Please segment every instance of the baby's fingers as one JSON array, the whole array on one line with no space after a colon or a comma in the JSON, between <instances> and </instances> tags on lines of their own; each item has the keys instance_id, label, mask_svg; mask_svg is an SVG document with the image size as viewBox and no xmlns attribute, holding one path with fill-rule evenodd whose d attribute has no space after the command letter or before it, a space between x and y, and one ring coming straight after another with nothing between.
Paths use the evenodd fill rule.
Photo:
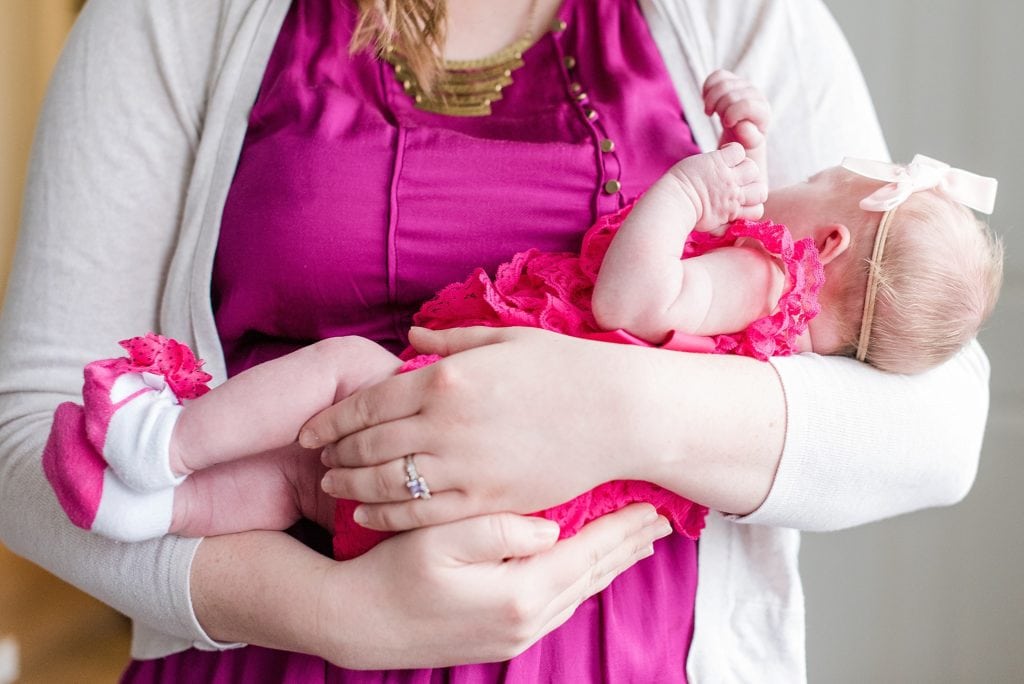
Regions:
<instances>
[{"instance_id":1,"label":"baby's fingers","mask_svg":"<svg viewBox=\"0 0 1024 684\"><path fill-rule=\"evenodd\" d=\"M709 115L714 112L714 103L726 92L743 80L731 72L723 69L719 69L711 73L704 82L702 90L702 95L705 105L705 113Z\"/></svg>"},{"instance_id":2,"label":"baby's fingers","mask_svg":"<svg viewBox=\"0 0 1024 684\"><path fill-rule=\"evenodd\" d=\"M734 128L742 122L749 121L762 133L766 132L771 120L771 111L770 106L757 90L751 86L729 92L718 101L714 110L721 117L722 125L726 128Z\"/></svg>"}]
</instances>

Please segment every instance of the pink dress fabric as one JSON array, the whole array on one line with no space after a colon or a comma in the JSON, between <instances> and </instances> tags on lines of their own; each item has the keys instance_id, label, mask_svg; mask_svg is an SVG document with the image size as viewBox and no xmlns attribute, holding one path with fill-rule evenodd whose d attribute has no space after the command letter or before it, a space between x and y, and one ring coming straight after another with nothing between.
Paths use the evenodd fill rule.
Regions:
<instances>
[{"instance_id":1,"label":"pink dress fabric","mask_svg":"<svg viewBox=\"0 0 1024 684\"><path fill-rule=\"evenodd\" d=\"M678 350L738 354L766 361L770 356L796 353L798 338L806 331L809 321L820 312L818 296L825 279L817 248L809 237L795 242L786 227L769 221L735 221L719 235L692 232L681 258L697 256L738 242L755 243L782 265L788 278L775 310L736 333L702 337L667 330L662 342L653 346L623 330L604 331L597 325L590 302L599 270L613 237L632 209L632 205L601 219L584 235L581 253L547 253L532 249L514 255L511 260L499 266L493 279L484 269L477 269L464 280L447 286L422 306L412 320L417 325L438 330L471 325L495 327L530 326L579 337ZM561 505L536 513L560 524L562 539L576 534L587 522L634 502L652 503L685 538L698 539L708 509L654 484L641 481L615 481L601 485ZM352 514L358 502L339 500L335 519L334 554L339 560L357 557L391 535L363 528L353 521ZM402 354L408 359L399 372L416 369L437 361L439 356L417 355L410 349Z\"/></svg>"},{"instance_id":2,"label":"pink dress fabric","mask_svg":"<svg viewBox=\"0 0 1024 684\"><path fill-rule=\"evenodd\" d=\"M355 21L354 0L294 0L267 66L224 211L210 295L230 375L330 336L362 335L400 353L415 312L440 289L480 267L491 273L514 254L534 248L547 252L579 252L584 229L627 205L678 160L698 151L670 79L635 0L565 0L558 13L566 28L546 33L524 54L524 63L487 118L452 118L416 110L388 65L346 49ZM236 681L324 682L579 682L684 681L697 579L697 542L680 534L657 541L655 554L622 573L604 592L584 602L569 620L519 656L506 662L436 669L360 672L340 669L312 656L253 647L215 653L190 650L161 659L133 662L123 677L125 682ZM609 179L622 183L619 192L603 191ZM601 152L602 139L615 142L612 152ZM329 553L330 538L312 540ZM572 85L582 85L582 100Z\"/></svg>"}]
</instances>

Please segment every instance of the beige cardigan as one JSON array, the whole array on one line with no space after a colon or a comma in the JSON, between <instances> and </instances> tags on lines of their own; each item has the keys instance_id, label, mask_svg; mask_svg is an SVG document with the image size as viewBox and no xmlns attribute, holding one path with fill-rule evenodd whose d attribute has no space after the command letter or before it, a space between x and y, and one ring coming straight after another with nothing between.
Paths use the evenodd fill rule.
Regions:
<instances>
[{"instance_id":1,"label":"beige cardigan","mask_svg":"<svg viewBox=\"0 0 1024 684\"><path fill-rule=\"evenodd\" d=\"M13 549L134 618L134 657L153 658L189 647L218 648L200 628L189 601L189 566L199 540L173 537L127 546L85 533L68 523L42 475L39 458L55 405L79 397L83 364L115 353L114 341L153 329L193 343L218 381L225 371L210 306L210 275L221 213L246 128L247 114L290 0L90 0L75 28L54 76L36 138L16 259L0 326L0 539ZM925 375L911 378L885 375L850 360L803 355L774 362L785 389L789 413L785 449L772 491L761 509L739 521L713 514L700 544L696 624L688 670L691 682L798 681L805 680L803 602L797 567L798 531L837 529L962 498L973 482L987 409L988 362L976 343L952 361ZM640 0L700 145L713 148L718 134L701 112L699 84L714 67L731 68L762 86L774 106L769 176L774 186L799 179L848 155L882 158L887 154L866 89L846 43L819 0Z\"/></svg>"}]
</instances>

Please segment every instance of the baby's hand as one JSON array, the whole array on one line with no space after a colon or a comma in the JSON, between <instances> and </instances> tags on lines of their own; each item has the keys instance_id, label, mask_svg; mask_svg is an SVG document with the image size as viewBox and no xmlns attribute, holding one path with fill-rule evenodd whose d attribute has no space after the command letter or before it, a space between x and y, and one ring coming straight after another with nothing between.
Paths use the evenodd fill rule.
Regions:
<instances>
[{"instance_id":1,"label":"baby's hand","mask_svg":"<svg viewBox=\"0 0 1024 684\"><path fill-rule=\"evenodd\" d=\"M751 153L760 150L766 141L766 135L771 117L771 109L767 100L761 92L748 81L726 70L716 70L706 80L702 89L706 115L718 114L724 130L719 146L732 142L739 142L757 162L761 162L757 155Z\"/></svg>"},{"instance_id":2,"label":"baby's hand","mask_svg":"<svg viewBox=\"0 0 1024 684\"><path fill-rule=\"evenodd\" d=\"M740 218L755 220L763 215L763 203L767 196L767 188L758 165L749 158L741 145L735 142L727 144L718 150L688 157L670 168L669 175L674 178L693 204L696 218L693 230L715 232L725 224Z\"/></svg>"}]
</instances>

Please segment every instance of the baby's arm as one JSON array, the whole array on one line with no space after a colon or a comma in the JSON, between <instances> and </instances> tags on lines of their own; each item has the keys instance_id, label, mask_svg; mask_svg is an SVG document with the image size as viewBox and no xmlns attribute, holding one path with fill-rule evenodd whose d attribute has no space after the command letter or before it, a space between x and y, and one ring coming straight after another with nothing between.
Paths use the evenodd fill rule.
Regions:
<instances>
[{"instance_id":1,"label":"baby's arm","mask_svg":"<svg viewBox=\"0 0 1024 684\"><path fill-rule=\"evenodd\" d=\"M683 159L653 185L637 203L614 237L598 274L593 297L593 311L598 324L607 329L622 328L653 343L661 342L669 331L675 330L702 335L736 331L770 310L775 301L769 301L780 273L774 262L757 248L727 247L684 261L680 259L690 230L712 231L737 218L760 219L766 192L761 173L738 143L731 143L719 150Z\"/></svg>"},{"instance_id":2,"label":"baby's arm","mask_svg":"<svg viewBox=\"0 0 1024 684\"><path fill-rule=\"evenodd\" d=\"M68 403L59 406L44 457L44 468L64 510L76 525L124 542L157 537L171 530L199 535L281 526L285 517L305 503L294 498L295 482L316 472L316 461L295 447L299 428L311 416L354 391L388 377L401 364L396 357L370 341L351 337L325 340L275 360L256 366L197 398L188 400L179 369L196 369L193 363L162 365L165 374L132 370L126 358L96 362L85 369L84 406ZM231 520L218 520L216 511L233 511ZM259 454L252 462L229 462ZM187 480L185 475L216 466Z\"/></svg>"}]
</instances>

